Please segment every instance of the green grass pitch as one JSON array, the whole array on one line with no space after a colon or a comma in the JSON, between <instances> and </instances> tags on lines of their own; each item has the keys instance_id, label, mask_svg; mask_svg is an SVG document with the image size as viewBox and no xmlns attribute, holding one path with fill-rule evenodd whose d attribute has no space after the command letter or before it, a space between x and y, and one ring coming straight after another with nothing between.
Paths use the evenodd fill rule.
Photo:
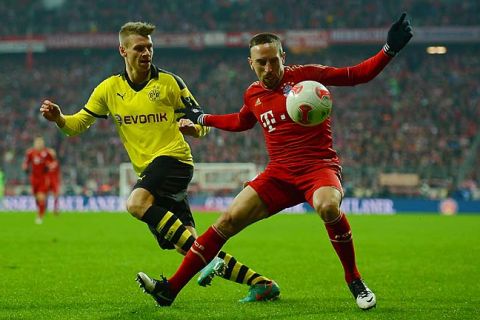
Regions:
<instances>
[{"instance_id":1,"label":"green grass pitch","mask_svg":"<svg viewBox=\"0 0 480 320\"><path fill-rule=\"evenodd\" d=\"M160 273L170 276L181 261L181 256L174 251L161 251L145 225L125 213L81 214L64 214L59 217L47 216L43 225L35 225L33 213L0 213L0 319L253 319L480 319L480 215L449 217L417 214L389 216L350 216L356 247L358 266L368 284L377 293L378 307L365 313L358 309L344 282L341 266L330 244L320 219L314 215L279 215L251 226L229 241L225 249L239 260L277 281L282 289L281 299L265 303L241 304L237 302L248 291L246 286L215 278L211 287L201 288L192 280L169 308L156 307L151 297L141 292L133 278L139 270L158 277ZM217 214L196 214L198 230L202 232L215 220Z\"/></svg>"}]
</instances>

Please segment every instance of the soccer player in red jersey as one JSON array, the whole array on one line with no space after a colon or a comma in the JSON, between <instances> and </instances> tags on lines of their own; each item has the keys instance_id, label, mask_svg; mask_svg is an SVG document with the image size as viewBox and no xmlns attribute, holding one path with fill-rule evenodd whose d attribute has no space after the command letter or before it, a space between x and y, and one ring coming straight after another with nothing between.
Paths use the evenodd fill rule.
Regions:
<instances>
[{"instance_id":1,"label":"soccer player in red jersey","mask_svg":"<svg viewBox=\"0 0 480 320\"><path fill-rule=\"evenodd\" d=\"M53 211L55 215L59 215L59 205L60 183L60 165L56 153L53 149L49 149L52 155L52 161L48 165L47 177L48 185L48 192L52 193L54 200L54 204Z\"/></svg>"},{"instance_id":2,"label":"soccer player in red jersey","mask_svg":"<svg viewBox=\"0 0 480 320\"><path fill-rule=\"evenodd\" d=\"M231 205L207 231L196 239L176 273L168 280L163 277L155 283L155 291L164 306L170 305L181 290L195 274L213 258L228 239L252 223L267 218L288 207L307 201L323 220L331 242L343 266L346 280L359 308L366 310L376 306L376 297L363 281L356 265L351 229L344 213L339 210L343 194L341 179L341 170L337 154L332 145L331 123L329 119L315 127L303 127L294 123L286 113L286 96L294 84L306 80L312 80L333 86L351 86L367 82L374 78L408 42L412 36L412 29L405 13L389 29L386 45L377 54L355 66L340 68L318 65L307 65L285 66L285 54L278 36L268 33L257 34L250 41L250 55L248 59L250 67L260 80L251 84L244 94L244 104L238 113L223 115L204 114L202 109L196 106L179 110L187 118L197 123L229 131L242 131L251 129L258 121L262 126L270 161L264 172L251 181L237 196Z\"/></svg>"},{"instance_id":3,"label":"soccer player in red jersey","mask_svg":"<svg viewBox=\"0 0 480 320\"><path fill-rule=\"evenodd\" d=\"M53 156L50 149L46 148L44 140L42 137L35 137L33 147L27 150L24 162L22 166L24 171L29 172L32 191L37 205L38 211L35 223L42 224L46 208L46 196L48 192L48 181L47 177L49 168L49 164L53 161Z\"/></svg>"}]
</instances>

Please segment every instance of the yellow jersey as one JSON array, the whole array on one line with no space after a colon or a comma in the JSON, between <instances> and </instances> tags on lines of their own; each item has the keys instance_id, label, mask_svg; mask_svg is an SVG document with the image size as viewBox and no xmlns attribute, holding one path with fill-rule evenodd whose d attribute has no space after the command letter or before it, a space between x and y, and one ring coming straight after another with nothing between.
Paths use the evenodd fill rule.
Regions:
<instances>
[{"instance_id":1,"label":"yellow jersey","mask_svg":"<svg viewBox=\"0 0 480 320\"><path fill-rule=\"evenodd\" d=\"M113 118L117 131L137 174L140 175L152 160L159 156L168 156L189 164L193 165L193 160L190 148L179 129L175 110L186 107L183 101L187 100L194 105L198 105L196 101L181 78L173 74L152 65L150 80L141 86L132 83L126 73L112 76L106 79L95 88L84 108L75 114L65 116L65 125L61 130L69 136L79 134L87 129L99 118ZM204 136L210 128L196 125L200 136Z\"/></svg>"}]
</instances>

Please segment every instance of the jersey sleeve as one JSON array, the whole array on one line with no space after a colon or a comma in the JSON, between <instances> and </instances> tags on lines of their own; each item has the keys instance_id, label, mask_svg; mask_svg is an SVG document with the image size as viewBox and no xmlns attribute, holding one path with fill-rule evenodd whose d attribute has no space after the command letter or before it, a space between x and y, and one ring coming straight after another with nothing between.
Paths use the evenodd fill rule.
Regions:
<instances>
[{"instance_id":1,"label":"jersey sleeve","mask_svg":"<svg viewBox=\"0 0 480 320\"><path fill-rule=\"evenodd\" d=\"M109 110L108 110L106 89L107 85L106 79L95 88L83 109L72 115L65 115L65 126L59 129L68 136L74 136L82 133L90 127L95 122L97 118L108 118Z\"/></svg>"},{"instance_id":2,"label":"jersey sleeve","mask_svg":"<svg viewBox=\"0 0 480 320\"><path fill-rule=\"evenodd\" d=\"M80 134L89 128L95 122L97 118L89 113L84 109L83 109L73 115L65 115L65 126L59 129L67 136L74 136Z\"/></svg>"},{"instance_id":3,"label":"jersey sleeve","mask_svg":"<svg viewBox=\"0 0 480 320\"><path fill-rule=\"evenodd\" d=\"M253 128L257 121L254 115L249 110L248 106L243 105L241 109L238 113L227 114L223 115L219 115L207 114L204 119L205 124L222 130L236 132L245 131L249 129Z\"/></svg>"},{"instance_id":4,"label":"jersey sleeve","mask_svg":"<svg viewBox=\"0 0 480 320\"><path fill-rule=\"evenodd\" d=\"M194 97L189 90L185 83L180 77L176 75L172 75L176 81L179 88L178 94L175 98L174 108L175 110L183 108L192 107L198 107L199 105ZM198 137L203 137L209 133L211 128L206 126L203 126L199 124L194 124L197 131Z\"/></svg>"},{"instance_id":5,"label":"jersey sleeve","mask_svg":"<svg viewBox=\"0 0 480 320\"><path fill-rule=\"evenodd\" d=\"M109 112L107 101L107 90L108 82L107 84L108 79L106 79L97 86L92 93L85 106L84 105L84 110L89 113L93 116L97 118L108 118Z\"/></svg>"},{"instance_id":6,"label":"jersey sleeve","mask_svg":"<svg viewBox=\"0 0 480 320\"><path fill-rule=\"evenodd\" d=\"M391 61L392 57L388 56L382 49L380 52L356 65L352 66L338 68L329 66L317 65L307 65L299 67L302 74L302 78L317 81L325 85L340 86L352 86L368 82L374 78L384 69L387 64Z\"/></svg>"},{"instance_id":7,"label":"jersey sleeve","mask_svg":"<svg viewBox=\"0 0 480 320\"><path fill-rule=\"evenodd\" d=\"M211 128L212 127L204 126L199 124L195 124L195 128L196 128L199 139L201 137L207 136L206 135L210 132Z\"/></svg>"},{"instance_id":8,"label":"jersey sleeve","mask_svg":"<svg viewBox=\"0 0 480 320\"><path fill-rule=\"evenodd\" d=\"M173 100L173 105L175 110L182 108L200 106L192 94L189 90L182 78L176 75L172 74L172 76L178 86L178 90L171 90L174 94Z\"/></svg>"}]
</instances>

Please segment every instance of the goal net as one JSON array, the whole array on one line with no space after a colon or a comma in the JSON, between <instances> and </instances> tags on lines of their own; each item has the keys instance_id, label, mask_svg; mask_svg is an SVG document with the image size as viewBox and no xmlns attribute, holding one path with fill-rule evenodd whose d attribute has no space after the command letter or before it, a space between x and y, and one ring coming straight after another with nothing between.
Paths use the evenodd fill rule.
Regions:
<instances>
[{"instance_id":1,"label":"goal net","mask_svg":"<svg viewBox=\"0 0 480 320\"><path fill-rule=\"evenodd\" d=\"M257 166L253 163L195 163L193 180L191 184L196 186L201 192L210 192L230 190L236 190L242 187L244 182L252 179L258 174L259 170ZM133 169L131 163L122 163L119 168L119 190L120 196L126 198L130 193L133 186L136 182L138 178Z\"/></svg>"}]
</instances>

